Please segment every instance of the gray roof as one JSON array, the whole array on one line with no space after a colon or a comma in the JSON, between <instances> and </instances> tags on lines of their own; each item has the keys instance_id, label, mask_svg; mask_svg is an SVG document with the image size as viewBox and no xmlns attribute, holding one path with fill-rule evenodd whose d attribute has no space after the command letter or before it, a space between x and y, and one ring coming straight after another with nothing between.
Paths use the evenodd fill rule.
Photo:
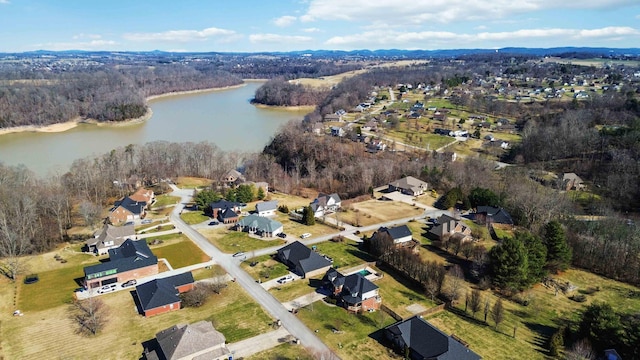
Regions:
<instances>
[{"instance_id":1,"label":"gray roof","mask_svg":"<svg viewBox=\"0 0 640 360\"><path fill-rule=\"evenodd\" d=\"M207 321L201 321L190 325L183 324L175 325L156 334L156 338L163 355L167 360L178 359L212 348L223 346L226 340L223 334L215 330L211 322ZM223 347L221 352L218 356L229 353L229 350Z\"/></svg>"},{"instance_id":2,"label":"gray roof","mask_svg":"<svg viewBox=\"0 0 640 360\"><path fill-rule=\"evenodd\" d=\"M508 224L513 225L514 223L509 213L505 209L488 206L477 206L477 213L483 213L487 215L487 217L491 217L492 222L502 224Z\"/></svg>"},{"instance_id":3,"label":"gray roof","mask_svg":"<svg viewBox=\"0 0 640 360\"><path fill-rule=\"evenodd\" d=\"M136 241L129 239L128 238L120 247L109 250L109 261L94 265L85 267L84 270L85 276L102 272L104 271L116 269L118 273L141 268L156 264L158 261L157 257L153 254L144 240Z\"/></svg>"},{"instance_id":4,"label":"gray roof","mask_svg":"<svg viewBox=\"0 0 640 360\"><path fill-rule=\"evenodd\" d=\"M407 176L407 177L400 179L390 183L390 185L395 186L393 187L404 189L413 189L421 187L426 187L427 183L423 181L411 176Z\"/></svg>"},{"instance_id":5,"label":"gray roof","mask_svg":"<svg viewBox=\"0 0 640 360\"><path fill-rule=\"evenodd\" d=\"M283 227L282 223L265 217L261 217L255 214L251 214L238 221L238 225L243 227L247 227L261 231L271 233Z\"/></svg>"},{"instance_id":6,"label":"gray roof","mask_svg":"<svg viewBox=\"0 0 640 360\"><path fill-rule=\"evenodd\" d=\"M137 201L132 199L128 197L121 200L114 203L114 210L119 207L125 208L130 212L134 214L140 215L143 211L146 206L146 201Z\"/></svg>"},{"instance_id":7,"label":"gray roof","mask_svg":"<svg viewBox=\"0 0 640 360\"><path fill-rule=\"evenodd\" d=\"M165 278L156 279L137 286L136 291L141 306L144 311L170 304L180 301L179 294L177 287L195 282L191 273L192 272L188 272Z\"/></svg>"},{"instance_id":8,"label":"gray roof","mask_svg":"<svg viewBox=\"0 0 640 360\"><path fill-rule=\"evenodd\" d=\"M394 341L395 344L403 349L405 345L411 350L411 358L442 360L476 360L481 359L481 357L451 337L445 334L421 318L416 316L394 324L385 329L386 336Z\"/></svg>"},{"instance_id":9,"label":"gray roof","mask_svg":"<svg viewBox=\"0 0 640 360\"><path fill-rule=\"evenodd\" d=\"M400 239L408 236L412 236L412 232L411 231L408 227L407 225L403 225L399 226L390 228L382 227L377 231L388 233L394 241L395 240Z\"/></svg>"},{"instance_id":10,"label":"gray roof","mask_svg":"<svg viewBox=\"0 0 640 360\"><path fill-rule=\"evenodd\" d=\"M135 235L134 225L116 226L109 224L105 224L97 237L88 239L85 243L89 246L95 246L98 248L103 248L105 247L104 243L113 241L117 247L119 246L118 242L123 242L130 237Z\"/></svg>"},{"instance_id":11,"label":"gray roof","mask_svg":"<svg viewBox=\"0 0 640 360\"><path fill-rule=\"evenodd\" d=\"M276 200L272 200L274 201L267 201L261 202L256 204L256 211L259 212L269 211L276 210L278 205L278 201Z\"/></svg>"},{"instance_id":12,"label":"gray roof","mask_svg":"<svg viewBox=\"0 0 640 360\"><path fill-rule=\"evenodd\" d=\"M296 241L278 250L278 257L288 266L300 271L305 275L306 273L326 267L331 265L331 262L313 251L299 241Z\"/></svg>"},{"instance_id":13,"label":"gray roof","mask_svg":"<svg viewBox=\"0 0 640 360\"><path fill-rule=\"evenodd\" d=\"M225 209L230 208L228 209L240 208L241 204L237 202L233 202L225 200L218 200L220 201L210 203L209 206L210 204L211 209L215 210L216 209Z\"/></svg>"}]
</instances>

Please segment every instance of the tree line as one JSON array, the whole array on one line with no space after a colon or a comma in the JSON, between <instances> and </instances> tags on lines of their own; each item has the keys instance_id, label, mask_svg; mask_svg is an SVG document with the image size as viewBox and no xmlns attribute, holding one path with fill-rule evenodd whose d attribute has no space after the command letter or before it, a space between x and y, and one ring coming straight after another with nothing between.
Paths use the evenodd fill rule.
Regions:
<instances>
[{"instance_id":1,"label":"tree line","mask_svg":"<svg viewBox=\"0 0 640 360\"><path fill-rule=\"evenodd\" d=\"M300 84L292 83L281 78L277 78L268 81L256 90L253 102L266 105L279 106L302 106L317 105L326 95L329 90Z\"/></svg>"}]
</instances>

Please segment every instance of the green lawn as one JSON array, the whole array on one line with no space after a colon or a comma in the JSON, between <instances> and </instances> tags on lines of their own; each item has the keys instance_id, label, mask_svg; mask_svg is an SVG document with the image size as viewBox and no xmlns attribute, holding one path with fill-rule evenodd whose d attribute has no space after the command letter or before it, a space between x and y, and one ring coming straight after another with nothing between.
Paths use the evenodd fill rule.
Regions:
<instances>
[{"instance_id":1,"label":"green lawn","mask_svg":"<svg viewBox=\"0 0 640 360\"><path fill-rule=\"evenodd\" d=\"M418 304L427 309L431 308L437 305L433 302L417 284L411 282L395 273L389 272L382 272L384 277L374 282L379 288L379 292L382 298L382 303L404 318L410 317L414 314L407 310L407 307L414 304Z\"/></svg>"},{"instance_id":2,"label":"green lawn","mask_svg":"<svg viewBox=\"0 0 640 360\"><path fill-rule=\"evenodd\" d=\"M186 223L190 225L201 223L210 219L208 216L204 215L204 213L200 211L183 211L180 215L181 219Z\"/></svg>"},{"instance_id":3,"label":"green lawn","mask_svg":"<svg viewBox=\"0 0 640 360\"><path fill-rule=\"evenodd\" d=\"M81 286L73 280L79 278L84 278L84 274L83 269L85 265L77 265L38 273L39 279L37 283L26 285L20 280L18 294L18 308L24 312L44 310L62 305L66 303L70 303L73 299L73 291Z\"/></svg>"},{"instance_id":4,"label":"green lawn","mask_svg":"<svg viewBox=\"0 0 640 360\"><path fill-rule=\"evenodd\" d=\"M202 252L199 247L195 245L192 241L185 239L186 240L171 244L152 248L153 253L159 258L166 258L174 269L180 268L199 263L209 261L210 259L207 255Z\"/></svg>"},{"instance_id":5,"label":"green lawn","mask_svg":"<svg viewBox=\"0 0 640 360\"><path fill-rule=\"evenodd\" d=\"M328 305L320 301L299 310L298 316L311 330L317 330L317 336L343 359L378 360L396 358L390 356L387 348L369 336L378 330L396 321L383 311L358 315L350 314L343 308ZM332 332L336 327L339 333Z\"/></svg>"},{"instance_id":6,"label":"green lawn","mask_svg":"<svg viewBox=\"0 0 640 360\"><path fill-rule=\"evenodd\" d=\"M375 261L372 257L358 248L358 243L351 240L346 240L343 242L335 242L329 241L317 244L316 247L316 251L321 254L329 256L333 259L333 268L347 268L362 264L371 261Z\"/></svg>"},{"instance_id":7,"label":"green lawn","mask_svg":"<svg viewBox=\"0 0 640 360\"><path fill-rule=\"evenodd\" d=\"M281 238L264 240L250 237L247 233L236 231L223 229L199 230L210 242L221 250L228 253L233 253L241 251L246 252L263 248L281 245L285 243Z\"/></svg>"},{"instance_id":8,"label":"green lawn","mask_svg":"<svg viewBox=\"0 0 640 360\"><path fill-rule=\"evenodd\" d=\"M296 280L292 282L269 289L269 292L277 299L281 302L291 301L295 299L309 294L315 292L317 288L311 285L312 284L319 286L322 278L324 274L314 278L308 278Z\"/></svg>"},{"instance_id":9,"label":"green lawn","mask_svg":"<svg viewBox=\"0 0 640 360\"><path fill-rule=\"evenodd\" d=\"M154 207L161 207L169 205L173 205L177 204L180 200L180 197L164 194L156 197L156 201L153 206Z\"/></svg>"},{"instance_id":10,"label":"green lawn","mask_svg":"<svg viewBox=\"0 0 640 360\"><path fill-rule=\"evenodd\" d=\"M274 348L252 355L243 359L248 360L314 360L315 358L303 347L299 345L293 345L289 343L284 343Z\"/></svg>"},{"instance_id":11,"label":"green lawn","mask_svg":"<svg viewBox=\"0 0 640 360\"><path fill-rule=\"evenodd\" d=\"M260 279L263 281L280 277L289 273L288 268L283 264L273 259L271 255L263 255L263 256L252 258L245 261L241 264L241 267L256 280ZM254 262L258 263L253 266L249 265Z\"/></svg>"}]
</instances>

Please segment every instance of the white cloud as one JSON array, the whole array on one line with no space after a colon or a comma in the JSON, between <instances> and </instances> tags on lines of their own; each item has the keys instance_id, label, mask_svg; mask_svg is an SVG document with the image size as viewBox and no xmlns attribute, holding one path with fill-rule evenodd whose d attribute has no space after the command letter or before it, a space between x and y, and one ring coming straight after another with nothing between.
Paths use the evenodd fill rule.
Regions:
<instances>
[{"instance_id":1,"label":"white cloud","mask_svg":"<svg viewBox=\"0 0 640 360\"><path fill-rule=\"evenodd\" d=\"M0 0L0 4L10 4L10 1L8 0Z\"/></svg>"},{"instance_id":2,"label":"white cloud","mask_svg":"<svg viewBox=\"0 0 640 360\"><path fill-rule=\"evenodd\" d=\"M310 37L306 36L293 36L289 35L269 34L253 34L249 36L250 43L255 43L301 43L308 42L314 40Z\"/></svg>"},{"instance_id":3,"label":"white cloud","mask_svg":"<svg viewBox=\"0 0 640 360\"><path fill-rule=\"evenodd\" d=\"M201 30L172 30L163 32L151 33L128 33L123 35L124 39L132 41L154 41L177 42L186 42L206 40L212 37L219 38L216 40L228 40L229 37L237 37L236 31L211 27Z\"/></svg>"},{"instance_id":4,"label":"white cloud","mask_svg":"<svg viewBox=\"0 0 640 360\"><path fill-rule=\"evenodd\" d=\"M109 48L113 48L113 46L119 44L115 41L109 40L90 40L92 41L80 42L56 42L37 44L30 47L36 49L41 49L57 51L68 50L105 50Z\"/></svg>"},{"instance_id":5,"label":"white cloud","mask_svg":"<svg viewBox=\"0 0 640 360\"><path fill-rule=\"evenodd\" d=\"M75 35L72 37L74 40L83 39L94 39L94 40L103 38L101 37L103 36L96 34L89 34L82 33Z\"/></svg>"},{"instance_id":6,"label":"white cloud","mask_svg":"<svg viewBox=\"0 0 640 360\"><path fill-rule=\"evenodd\" d=\"M303 32L312 33L318 32L322 31L318 28L313 27L309 28L302 29Z\"/></svg>"},{"instance_id":7,"label":"white cloud","mask_svg":"<svg viewBox=\"0 0 640 360\"><path fill-rule=\"evenodd\" d=\"M283 16L279 18L278 18L273 21L276 26L281 27L285 27L289 26L294 23L297 19L295 16Z\"/></svg>"},{"instance_id":8,"label":"white cloud","mask_svg":"<svg viewBox=\"0 0 640 360\"><path fill-rule=\"evenodd\" d=\"M482 32L473 34L442 31L400 32L393 30L374 30L346 36L338 36L331 38L324 44L341 48L386 48L390 47L421 48L455 47L475 46L480 43L498 42L504 46L514 46L520 41L531 39L560 39L573 43L582 41L599 39L616 40L634 37L640 37L640 30L629 27L606 27L597 29L564 29L560 28L542 29L525 29L507 32Z\"/></svg>"},{"instance_id":9,"label":"white cloud","mask_svg":"<svg viewBox=\"0 0 640 360\"><path fill-rule=\"evenodd\" d=\"M488 27L484 25L481 25L477 26L473 29L478 30L486 30L487 28Z\"/></svg>"},{"instance_id":10,"label":"white cloud","mask_svg":"<svg viewBox=\"0 0 640 360\"><path fill-rule=\"evenodd\" d=\"M536 1L508 0L413 0L409 3L399 4L397 0L311 0L305 14L300 17L301 21L307 22L317 20L336 20L378 22L389 24L413 23L418 24L429 22L449 23L455 21L482 20L494 20L512 15L541 10L574 8L583 9L611 9L629 6L637 6L637 0L585 0L570 2L565 2L554 0L540 0Z\"/></svg>"}]
</instances>

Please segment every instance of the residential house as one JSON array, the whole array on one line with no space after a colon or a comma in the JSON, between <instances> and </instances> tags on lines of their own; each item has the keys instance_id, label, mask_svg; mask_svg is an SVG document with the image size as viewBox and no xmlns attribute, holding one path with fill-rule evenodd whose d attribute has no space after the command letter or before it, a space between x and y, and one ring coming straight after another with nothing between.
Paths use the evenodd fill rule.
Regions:
<instances>
[{"instance_id":1,"label":"residential house","mask_svg":"<svg viewBox=\"0 0 640 360\"><path fill-rule=\"evenodd\" d=\"M127 239L134 238L135 234L134 225L126 225L117 227L106 223L101 230L97 233L95 237L88 239L86 242L87 251L100 255L108 254L108 250L116 248L122 245Z\"/></svg>"},{"instance_id":2,"label":"residential house","mask_svg":"<svg viewBox=\"0 0 640 360\"><path fill-rule=\"evenodd\" d=\"M393 240L394 244L401 244L405 243L412 242L413 239L411 230L409 229L407 225L403 225L390 228L385 227L381 227L371 236L374 238L378 236L387 236Z\"/></svg>"},{"instance_id":3,"label":"residential house","mask_svg":"<svg viewBox=\"0 0 640 360\"><path fill-rule=\"evenodd\" d=\"M148 205L152 204L155 200L155 195L153 191L154 190L146 189L140 186L133 194L129 196L129 198L135 201L141 202L145 202Z\"/></svg>"},{"instance_id":4,"label":"residential house","mask_svg":"<svg viewBox=\"0 0 640 360\"><path fill-rule=\"evenodd\" d=\"M148 276L158 274L158 258L153 254L144 240L136 241L129 239L123 242L118 248L108 250L109 260L95 265L88 266L84 268L85 280L84 278L85 286L89 289L96 288L108 284L125 282L129 280L142 278Z\"/></svg>"},{"instance_id":5,"label":"residential house","mask_svg":"<svg viewBox=\"0 0 640 360\"><path fill-rule=\"evenodd\" d=\"M321 217L333 212L335 212L339 210L341 206L341 199L337 193L329 194L324 194L320 193L314 201L310 203L313 212L315 217Z\"/></svg>"},{"instance_id":6,"label":"residential house","mask_svg":"<svg viewBox=\"0 0 640 360\"><path fill-rule=\"evenodd\" d=\"M129 197L126 197L114 203L114 206L111 210L108 219L112 224L116 225L144 218L147 203L143 201L138 201L134 200Z\"/></svg>"},{"instance_id":7,"label":"residential house","mask_svg":"<svg viewBox=\"0 0 640 360\"><path fill-rule=\"evenodd\" d=\"M300 242L296 241L281 248L277 252L276 257L287 266L295 273L303 277L312 277L326 272L331 266L331 261L321 256Z\"/></svg>"},{"instance_id":8,"label":"residential house","mask_svg":"<svg viewBox=\"0 0 640 360\"><path fill-rule=\"evenodd\" d=\"M323 279L323 287L327 289L336 300L338 305L344 307L349 311L358 313L378 310L382 302L377 286L367 279L359 272L345 276L332 267L326 273Z\"/></svg>"},{"instance_id":9,"label":"residential house","mask_svg":"<svg viewBox=\"0 0 640 360\"><path fill-rule=\"evenodd\" d=\"M180 294L194 289L194 280L191 272L181 273L183 274L174 275L169 277L156 279L137 286L135 290L141 313L146 317L152 316L172 311L179 310L181 306Z\"/></svg>"},{"instance_id":10,"label":"residential house","mask_svg":"<svg viewBox=\"0 0 640 360\"><path fill-rule=\"evenodd\" d=\"M273 216L277 213L276 212L278 205L278 201L276 200L272 200L274 201L268 201L260 202L256 204L256 211L257 215L262 217Z\"/></svg>"},{"instance_id":11,"label":"residential house","mask_svg":"<svg viewBox=\"0 0 640 360\"><path fill-rule=\"evenodd\" d=\"M443 111L437 110L436 110L433 115L433 119L439 121L445 121L447 118L447 113Z\"/></svg>"},{"instance_id":12,"label":"residential house","mask_svg":"<svg viewBox=\"0 0 640 360\"><path fill-rule=\"evenodd\" d=\"M231 354L229 350L226 346L226 339L224 335L215 329L210 321L203 320L190 325L186 324L175 325L156 334L155 341L150 342L151 346L145 349L144 356L144 360L228 360Z\"/></svg>"},{"instance_id":13,"label":"residential house","mask_svg":"<svg viewBox=\"0 0 640 360\"><path fill-rule=\"evenodd\" d=\"M506 210L502 208L498 208L490 206L477 206L476 212L474 220L479 224L494 224L492 223L502 224L513 225L514 223L510 215Z\"/></svg>"},{"instance_id":14,"label":"residential house","mask_svg":"<svg viewBox=\"0 0 640 360\"><path fill-rule=\"evenodd\" d=\"M221 183L226 186L230 187L234 187L242 183L246 180L244 176L238 171L234 169L232 169L227 172L221 179Z\"/></svg>"},{"instance_id":15,"label":"residential house","mask_svg":"<svg viewBox=\"0 0 640 360\"><path fill-rule=\"evenodd\" d=\"M369 120L362 126L362 130L367 131L377 131L378 121L374 120Z\"/></svg>"},{"instance_id":16,"label":"residential house","mask_svg":"<svg viewBox=\"0 0 640 360\"><path fill-rule=\"evenodd\" d=\"M585 188L583 181L577 174L573 173L564 173L563 176L562 180L565 190L569 191L570 190L584 190Z\"/></svg>"},{"instance_id":17,"label":"residential house","mask_svg":"<svg viewBox=\"0 0 640 360\"><path fill-rule=\"evenodd\" d=\"M333 114L328 114L324 115L323 120L323 121L328 122L341 122L342 120L342 116L335 113Z\"/></svg>"},{"instance_id":18,"label":"residential house","mask_svg":"<svg viewBox=\"0 0 640 360\"><path fill-rule=\"evenodd\" d=\"M239 230L246 231L244 232L254 233L263 237L274 237L283 232L283 226L280 222L264 217L255 214L251 214L237 221L236 228Z\"/></svg>"},{"instance_id":19,"label":"residential house","mask_svg":"<svg viewBox=\"0 0 640 360\"><path fill-rule=\"evenodd\" d=\"M388 192L398 191L404 194L412 196L417 196L421 195L426 191L428 187L427 183L416 178L411 176L408 176L399 180L389 183L388 188Z\"/></svg>"},{"instance_id":20,"label":"residential house","mask_svg":"<svg viewBox=\"0 0 640 360\"><path fill-rule=\"evenodd\" d=\"M210 209L211 208L212 213L212 217L217 219L221 222L226 224L233 223L238 221L241 208L241 203L233 202L225 200L221 200L209 204Z\"/></svg>"},{"instance_id":21,"label":"residential house","mask_svg":"<svg viewBox=\"0 0 640 360\"><path fill-rule=\"evenodd\" d=\"M399 353L411 360L478 360L482 358L467 347L467 346L452 336L447 335L430 324L419 316L415 316L405 320L400 321L385 328L384 331L385 338L390 341L394 349Z\"/></svg>"},{"instance_id":22,"label":"residential house","mask_svg":"<svg viewBox=\"0 0 640 360\"><path fill-rule=\"evenodd\" d=\"M471 236L471 229L459 221L447 215L443 215L438 218L438 224L430 229L428 233L431 237L439 241L448 240L461 243L474 240Z\"/></svg>"},{"instance_id":23,"label":"residential house","mask_svg":"<svg viewBox=\"0 0 640 360\"><path fill-rule=\"evenodd\" d=\"M342 137L344 136L346 132L345 131L342 127L334 126L332 126L331 129L331 135L334 136Z\"/></svg>"},{"instance_id":24,"label":"residential house","mask_svg":"<svg viewBox=\"0 0 640 360\"><path fill-rule=\"evenodd\" d=\"M312 132L317 135L323 135L325 131L323 123L317 122L313 124L312 128Z\"/></svg>"}]
</instances>

